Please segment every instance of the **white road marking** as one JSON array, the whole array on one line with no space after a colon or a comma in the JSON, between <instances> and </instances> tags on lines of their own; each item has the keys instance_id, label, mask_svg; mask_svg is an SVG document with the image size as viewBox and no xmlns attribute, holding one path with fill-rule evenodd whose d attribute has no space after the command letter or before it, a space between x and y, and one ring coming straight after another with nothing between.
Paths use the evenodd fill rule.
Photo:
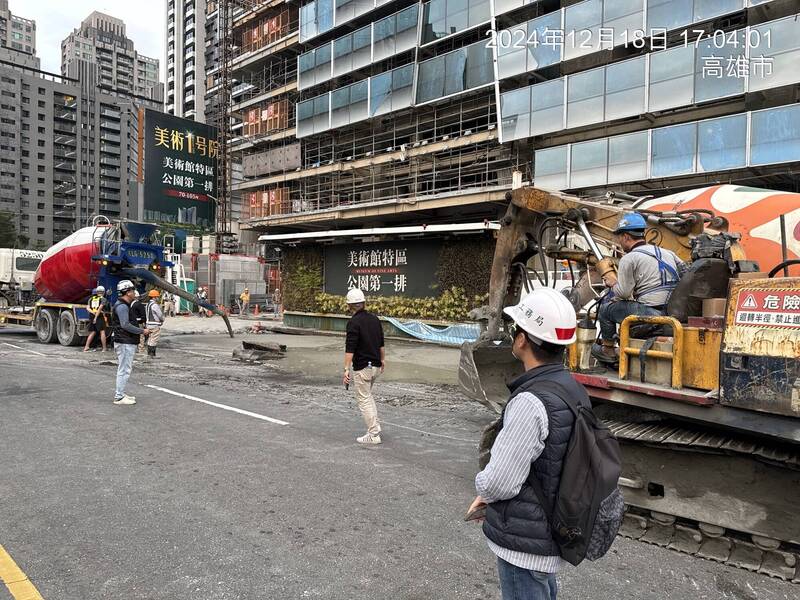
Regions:
<instances>
[{"instance_id":1,"label":"white road marking","mask_svg":"<svg viewBox=\"0 0 800 600\"><path fill-rule=\"evenodd\" d=\"M452 436L426 431L408 426L402 425L381 419L379 419L381 423L385 423L394 427L405 429L426 435L431 436L444 438L456 441L468 443L474 445L478 442L475 440L469 440ZM354 411L342 409L310 400L306 401L310 403L331 410L347 414L352 414Z\"/></svg>"},{"instance_id":2,"label":"white road marking","mask_svg":"<svg viewBox=\"0 0 800 600\"><path fill-rule=\"evenodd\" d=\"M144 386L153 389L172 395L199 402L207 405L241 414L280 425L290 425L287 422L256 413L219 403L213 402L158 386L148 384Z\"/></svg>"},{"instance_id":3,"label":"white road marking","mask_svg":"<svg viewBox=\"0 0 800 600\"><path fill-rule=\"evenodd\" d=\"M3 342L3 344L23 351L32 353L33 354L45 357L48 355L43 353L42 353L11 344L7 342Z\"/></svg>"}]
</instances>

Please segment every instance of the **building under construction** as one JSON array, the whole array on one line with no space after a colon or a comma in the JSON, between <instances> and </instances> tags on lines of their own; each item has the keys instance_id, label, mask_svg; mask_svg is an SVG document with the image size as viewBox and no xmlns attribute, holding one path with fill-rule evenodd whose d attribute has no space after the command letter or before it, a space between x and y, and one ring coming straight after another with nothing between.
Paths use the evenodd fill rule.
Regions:
<instances>
[{"instance_id":1,"label":"building under construction","mask_svg":"<svg viewBox=\"0 0 800 600\"><path fill-rule=\"evenodd\" d=\"M317 231L330 240L332 230L403 225L475 223L499 217L514 181L583 194L614 189L640 194L681 190L716 183L736 183L796 191L800 144L798 0L585 0L573 3L567 0L314 0L306 2L228 0L232 7L227 39L229 57L220 70L231 91L231 132L227 145L232 165L241 164L241 180L232 182L231 193L241 193L243 227L272 235Z\"/></svg>"}]
</instances>

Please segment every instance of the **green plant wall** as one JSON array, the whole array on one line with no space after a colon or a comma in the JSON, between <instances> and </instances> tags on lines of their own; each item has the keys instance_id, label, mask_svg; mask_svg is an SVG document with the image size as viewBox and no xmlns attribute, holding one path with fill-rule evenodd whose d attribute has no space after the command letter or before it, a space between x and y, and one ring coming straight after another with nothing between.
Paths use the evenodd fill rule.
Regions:
<instances>
[{"instance_id":1,"label":"green plant wall","mask_svg":"<svg viewBox=\"0 0 800 600\"><path fill-rule=\"evenodd\" d=\"M437 294L427 298L412 298L401 296L368 296L368 309L379 315L410 319L423 319L449 321L465 320L470 310L487 303L488 291L495 240L489 236L446 240L443 244L436 271L437 285ZM323 251L321 246L305 246L294 248L286 248L283 253L282 290L285 310L342 314L347 314L347 308L344 297L323 293Z\"/></svg>"}]
</instances>

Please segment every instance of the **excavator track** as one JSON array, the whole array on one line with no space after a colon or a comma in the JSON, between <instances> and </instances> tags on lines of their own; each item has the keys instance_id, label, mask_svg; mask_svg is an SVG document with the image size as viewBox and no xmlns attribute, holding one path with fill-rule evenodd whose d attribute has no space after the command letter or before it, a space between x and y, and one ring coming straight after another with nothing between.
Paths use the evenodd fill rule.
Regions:
<instances>
[{"instance_id":1,"label":"excavator track","mask_svg":"<svg viewBox=\"0 0 800 600\"><path fill-rule=\"evenodd\" d=\"M800 447L774 444L758 439L712 431L678 422L658 421L636 423L618 420L604 420L621 444L624 462L621 483L628 507L620 535L673 550L800 584L800 533L797 529L793 493L800 481Z\"/></svg>"}]
</instances>

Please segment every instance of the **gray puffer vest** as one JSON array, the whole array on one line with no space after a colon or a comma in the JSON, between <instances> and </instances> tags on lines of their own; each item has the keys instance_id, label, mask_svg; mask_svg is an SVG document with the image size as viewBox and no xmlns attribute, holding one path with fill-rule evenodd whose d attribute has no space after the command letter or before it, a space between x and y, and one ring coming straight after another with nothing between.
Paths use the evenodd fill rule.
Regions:
<instances>
[{"instance_id":1,"label":"gray puffer vest","mask_svg":"<svg viewBox=\"0 0 800 600\"><path fill-rule=\"evenodd\" d=\"M531 369L509 384L511 402L515 396L523 392L532 392L544 405L548 414L549 431L542 454L533 462L528 479L523 485L518 495L510 499L488 504L483 530L488 539L501 547L516 551L543 556L560 556L558 545L553 541L547 517L530 483L532 476L539 480L551 506L554 504L559 486L563 464L573 428L574 416L565 402L553 394L537 390L537 384L546 381L553 381L562 385L566 390L575 391L573 397L577 399L584 395L570 373L560 364L550 364Z\"/></svg>"}]
</instances>

